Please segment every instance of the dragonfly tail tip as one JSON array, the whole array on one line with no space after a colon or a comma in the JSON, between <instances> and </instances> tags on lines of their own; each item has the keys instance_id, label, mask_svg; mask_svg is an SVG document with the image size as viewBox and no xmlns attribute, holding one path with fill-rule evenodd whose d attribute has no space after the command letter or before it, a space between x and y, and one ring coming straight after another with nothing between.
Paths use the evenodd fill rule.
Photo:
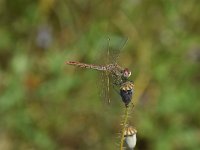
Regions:
<instances>
[{"instance_id":1,"label":"dragonfly tail tip","mask_svg":"<svg viewBox=\"0 0 200 150\"><path fill-rule=\"evenodd\" d=\"M65 61L65 64L74 64L76 62L70 61Z\"/></svg>"}]
</instances>

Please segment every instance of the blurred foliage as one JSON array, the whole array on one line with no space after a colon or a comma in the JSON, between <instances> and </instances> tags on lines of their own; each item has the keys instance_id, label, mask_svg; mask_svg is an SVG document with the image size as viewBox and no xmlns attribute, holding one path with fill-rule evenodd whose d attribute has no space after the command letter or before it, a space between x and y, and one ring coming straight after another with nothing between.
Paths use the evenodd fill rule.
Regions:
<instances>
[{"instance_id":1,"label":"blurred foliage","mask_svg":"<svg viewBox=\"0 0 200 150\"><path fill-rule=\"evenodd\" d=\"M118 135L123 107L120 97L113 92L112 103L109 107L100 100L98 85L101 81L98 76L98 72L75 68L64 64L64 60L74 60L101 64L108 44L107 37L114 41L119 38L129 38L123 49L119 62L122 66L126 66L132 70L132 78L135 82L135 91L134 100L136 107L130 115L130 123L136 127L138 131L136 150L198 150L200 146L200 112L199 91L200 69L199 65L200 59L200 21L199 17L200 11L200 3L196 0L185 1L143 0L106 0L97 0L93 1L85 0L41 0L37 1L25 0L0 0L0 7L0 124L0 150L7 150L95 150L111 150L117 149Z\"/></svg>"}]
</instances>

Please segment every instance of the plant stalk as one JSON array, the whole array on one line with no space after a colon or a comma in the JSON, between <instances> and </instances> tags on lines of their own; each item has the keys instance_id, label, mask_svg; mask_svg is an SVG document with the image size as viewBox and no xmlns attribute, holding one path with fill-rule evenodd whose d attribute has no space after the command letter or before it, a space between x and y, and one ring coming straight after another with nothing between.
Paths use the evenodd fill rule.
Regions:
<instances>
[{"instance_id":1,"label":"plant stalk","mask_svg":"<svg viewBox=\"0 0 200 150\"><path fill-rule=\"evenodd\" d=\"M121 135L120 146L120 150L123 150L124 140L124 134L127 122L128 118L128 106L127 108L126 106L125 111L123 118L122 128Z\"/></svg>"}]
</instances>

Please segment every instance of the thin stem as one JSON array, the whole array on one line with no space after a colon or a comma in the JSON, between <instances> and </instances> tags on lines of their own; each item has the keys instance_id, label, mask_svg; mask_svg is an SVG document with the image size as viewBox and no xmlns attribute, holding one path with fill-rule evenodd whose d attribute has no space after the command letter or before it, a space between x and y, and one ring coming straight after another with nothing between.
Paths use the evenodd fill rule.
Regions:
<instances>
[{"instance_id":1,"label":"thin stem","mask_svg":"<svg viewBox=\"0 0 200 150\"><path fill-rule=\"evenodd\" d=\"M128 117L128 107L126 107L125 110L123 121L121 135L120 148L120 150L123 150L124 140L124 136L125 128L127 123Z\"/></svg>"}]
</instances>

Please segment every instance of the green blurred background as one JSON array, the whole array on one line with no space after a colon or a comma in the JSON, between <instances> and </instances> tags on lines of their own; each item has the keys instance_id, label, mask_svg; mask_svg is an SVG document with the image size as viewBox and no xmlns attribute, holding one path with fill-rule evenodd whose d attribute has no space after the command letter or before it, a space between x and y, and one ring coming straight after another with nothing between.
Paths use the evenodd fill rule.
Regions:
<instances>
[{"instance_id":1,"label":"green blurred background","mask_svg":"<svg viewBox=\"0 0 200 150\"><path fill-rule=\"evenodd\" d=\"M102 64L102 58L106 56L106 50L108 46L108 37L114 42L118 43L119 39L129 38L121 53L119 64L129 68L132 72L131 80L135 81L134 109L130 114L129 123L138 129L136 150L200 150L200 102L199 85L200 75L199 71L200 55L200 4L198 0L183 1L145 0L97 0L93 1L87 0L41 0L37 1L27 0L0 0L0 131L0 150L118 150L120 125L124 108L119 96L113 91L112 101L110 106L105 105L99 94L101 80L98 72L84 69L76 69L72 66L64 65L65 60L75 60L90 63Z\"/></svg>"}]
</instances>

